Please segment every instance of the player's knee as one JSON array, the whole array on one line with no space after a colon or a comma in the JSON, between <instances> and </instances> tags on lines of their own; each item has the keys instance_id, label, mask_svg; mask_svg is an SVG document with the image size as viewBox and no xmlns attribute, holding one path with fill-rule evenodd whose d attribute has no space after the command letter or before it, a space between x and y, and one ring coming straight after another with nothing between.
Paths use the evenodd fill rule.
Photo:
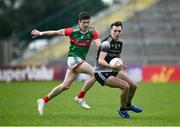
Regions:
<instances>
[{"instance_id":1,"label":"player's knee","mask_svg":"<svg viewBox=\"0 0 180 127\"><path fill-rule=\"evenodd\" d=\"M94 72L90 72L92 73L89 73L90 78L93 78L94 76Z\"/></svg>"}]
</instances>

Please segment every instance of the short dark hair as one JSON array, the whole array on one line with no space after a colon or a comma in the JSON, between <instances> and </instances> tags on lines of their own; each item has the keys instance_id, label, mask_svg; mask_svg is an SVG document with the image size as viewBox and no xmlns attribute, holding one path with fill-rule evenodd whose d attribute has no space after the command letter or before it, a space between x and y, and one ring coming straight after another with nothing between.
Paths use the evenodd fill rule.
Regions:
<instances>
[{"instance_id":1,"label":"short dark hair","mask_svg":"<svg viewBox=\"0 0 180 127\"><path fill-rule=\"evenodd\" d=\"M86 20L90 19L90 16L88 12L83 12L79 13L79 19L78 17L79 21Z\"/></svg>"},{"instance_id":2,"label":"short dark hair","mask_svg":"<svg viewBox=\"0 0 180 127\"><path fill-rule=\"evenodd\" d=\"M117 21L111 24L111 28L112 30L113 26L121 26L123 28L122 22L121 21Z\"/></svg>"}]
</instances>

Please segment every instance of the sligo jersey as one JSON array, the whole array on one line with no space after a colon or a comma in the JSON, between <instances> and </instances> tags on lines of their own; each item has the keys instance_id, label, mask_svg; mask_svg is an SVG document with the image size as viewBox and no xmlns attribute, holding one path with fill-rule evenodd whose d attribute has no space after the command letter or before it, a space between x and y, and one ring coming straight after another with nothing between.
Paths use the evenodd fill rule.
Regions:
<instances>
[{"instance_id":1,"label":"sligo jersey","mask_svg":"<svg viewBox=\"0 0 180 127\"><path fill-rule=\"evenodd\" d=\"M65 31L65 35L70 37L70 45L69 49L68 56L76 57L80 57L81 59L85 60L91 44L92 40L100 39L99 38L98 33L96 31L92 26L91 28L90 26L89 31L85 32L86 33L81 32L79 27L76 27L72 28L66 28Z\"/></svg>"},{"instance_id":2,"label":"sligo jersey","mask_svg":"<svg viewBox=\"0 0 180 127\"><path fill-rule=\"evenodd\" d=\"M112 40L112 38L113 37L109 36L103 40L101 44L101 48L100 46L97 53L96 62L96 63L94 67L96 73L97 72L99 71L104 72L111 72L112 70L113 69L109 68L103 66L99 64L98 65L98 60L100 52L102 51L107 53L107 57L106 55L105 60L108 64L113 58L119 57L122 50L123 43L120 41L119 40L117 41Z\"/></svg>"}]
</instances>

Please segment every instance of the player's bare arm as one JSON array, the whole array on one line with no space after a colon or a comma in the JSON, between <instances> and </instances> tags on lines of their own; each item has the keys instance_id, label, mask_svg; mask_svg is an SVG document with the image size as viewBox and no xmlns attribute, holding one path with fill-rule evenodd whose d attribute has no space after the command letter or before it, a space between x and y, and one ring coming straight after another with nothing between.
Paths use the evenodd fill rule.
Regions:
<instances>
[{"instance_id":1,"label":"player's bare arm","mask_svg":"<svg viewBox=\"0 0 180 127\"><path fill-rule=\"evenodd\" d=\"M99 56L98 61L99 64L109 68L113 68L114 69L112 66L105 61L105 58L107 54L108 53L104 52L101 51Z\"/></svg>"},{"instance_id":2,"label":"player's bare arm","mask_svg":"<svg viewBox=\"0 0 180 127\"><path fill-rule=\"evenodd\" d=\"M64 29L56 30L42 31L40 31L36 29L35 29L33 30L32 30L31 34L33 37L33 38L38 36L49 35L55 35L64 36L65 34L64 30L65 31Z\"/></svg>"}]
</instances>

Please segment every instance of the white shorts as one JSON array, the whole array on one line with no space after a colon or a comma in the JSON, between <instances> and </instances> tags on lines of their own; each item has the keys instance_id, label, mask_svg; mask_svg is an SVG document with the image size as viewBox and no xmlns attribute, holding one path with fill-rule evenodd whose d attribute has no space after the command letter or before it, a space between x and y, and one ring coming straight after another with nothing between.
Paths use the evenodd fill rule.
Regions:
<instances>
[{"instance_id":1,"label":"white shorts","mask_svg":"<svg viewBox=\"0 0 180 127\"><path fill-rule=\"evenodd\" d=\"M67 63L68 67L70 70L74 71L85 61L81 59L82 58L76 57L68 57Z\"/></svg>"}]
</instances>

